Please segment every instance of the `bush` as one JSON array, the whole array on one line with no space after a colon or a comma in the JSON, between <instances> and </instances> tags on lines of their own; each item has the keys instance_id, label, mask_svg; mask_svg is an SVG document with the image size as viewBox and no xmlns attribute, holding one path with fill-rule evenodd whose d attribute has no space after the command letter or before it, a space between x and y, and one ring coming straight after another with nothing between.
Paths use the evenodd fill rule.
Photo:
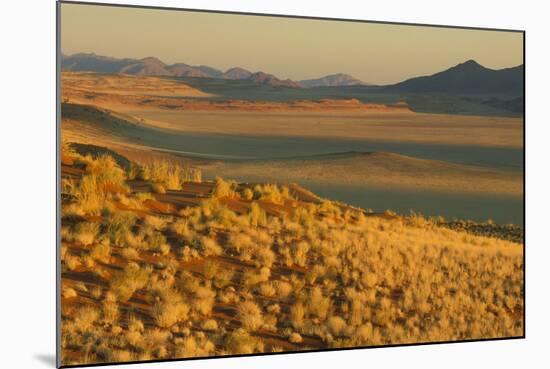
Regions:
<instances>
[{"instance_id":1,"label":"bush","mask_svg":"<svg viewBox=\"0 0 550 369\"><path fill-rule=\"evenodd\" d=\"M181 301L181 299L174 299L176 300L169 301L157 302L153 307L153 316L155 320L156 325L162 328L166 328L170 327L179 322L187 319L188 314L189 310L189 306Z\"/></svg>"},{"instance_id":2,"label":"bush","mask_svg":"<svg viewBox=\"0 0 550 369\"><path fill-rule=\"evenodd\" d=\"M217 320L209 319L205 321L204 321L202 325L202 329L208 331L215 331L218 329L218 325L216 321Z\"/></svg>"},{"instance_id":3,"label":"bush","mask_svg":"<svg viewBox=\"0 0 550 369\"><path fill-rule=\"evenodd\" d=\"M263 323L263 319L261 310L257 304L252 301L245 301L240 303L237 307L239 318L244 329L250 331L254 331L261 327Z\"/></svg>"},{"instance_id":4,"label":"bush","mask_svg":"<svg viewBox=\"0 0 550 369\"><path fill-rule=\"evenodd\" d=\"M235 185L234 183L229 181L225 181L221 178L220 177L216 177L212 195L213 195L214 198L235 197L235 193L234 189Z\"/></svg>"},{"instance_id":5,"label":"bush","mask_svg":"<svg viewBox=\"0 0 550 369\"><path fill-rule=\"evenodd\" d=\"M147 285L152 269L150 268L141 268L138 264L131 262L125 267L123 271L114 277L111 282L111 291L114 293L118 300L123 302L127 301L131 298L135 291L140 289Z\"/></svg>"},{"instance_id":6,"label":"bush","mask_svg":"<svg viewBox=\"0 0 550 369\"><path fill-rule=\"evenodd\" d=\"M251 225L255 227L260 226L266 226L267 222L267 216L265 211L261 208L257 202L253 202L250 206L250 211L249 209L248 217L250 224Z\"/></svg>"},{"instance_id":7,"label":"bush","mask_svg":"<svg viewBox=\"0 0 550 369\"><path fill-rule=\"evenodd\" d=\"M235 354L251 354L257 352L264 352L264 346L262 342L258 339L250 335L248 332L241 328L239 328L228 335L226 339L225 344L230 353Z\"/></svg>"},{"instance_id":8,"label":"bush","mask_svg":"<svg viewBox=\"0 0 550 369\"><path fill-rule=\"evenodd\" d=\"M104 218L103 225L106 235L113 244L117 246L126 246L132 238L132 228L134 227L136 220L136 216L133 212L125 211L117 211L107 214Z\"/></svg>"},{"instance_id":9,"label":"bush","mask_svg":"<svg viewBox=\"0 0 550 369\"><path fill-rule=\"evenodd\" d=\"M346 328L346 321L342 318L338 316L331 316L330 318L329 316L327 323L327 327L332 335L337 336L341 336L343 332Z\"/></svg>"},{"instance_id":10,"label":"bush","mask_svg":"<svg viewBox=\"0 0 550 369\"><path fill-rule=\"evenodd\" d=\"M95 242L98 235L100 227L98 223L94 222L81 222L76 224L74 231L74 239L81 244L85 246L90 245Z\"/></svg>"},{"instance_id":11,"label":"bush","mask_svg":"<svg viewBox=\"0 0 550 369\"><path fill-rule=\"evenodd\" d=\"M201 250L203 255L206 256L218 256L222 254L223 250L219 244L217 243L215 239L205 236L201 238Z\"/></svg>"}]
</instances>

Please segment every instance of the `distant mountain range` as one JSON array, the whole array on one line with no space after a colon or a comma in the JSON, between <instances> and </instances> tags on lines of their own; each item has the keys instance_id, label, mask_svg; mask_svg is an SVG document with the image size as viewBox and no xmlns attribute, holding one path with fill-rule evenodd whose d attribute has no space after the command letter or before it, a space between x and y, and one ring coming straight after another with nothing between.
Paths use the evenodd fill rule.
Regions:
<instances>
[{"instance_id":1,"label":"distant mountain range","mask_svg":"<svg viewBox=\"0 0 550 369\"><path fill-rule=\"evenodd\" d=\"M339 73L337 74L328 75L324 77L316 79L303 80L299 81L300 85L307 87L337 86L342 86L365 85L370 85L347 74Z\"/></svg>"},{"instance_id":2,"label":"distant mountain range","mask_svg":"<svg viewBox=\"0 0 550 369\"><path fill-rule=\"evenodd\" d=\"M61 62L62 69L66 71L88 71L102 73L121 73L135 75L189 77L226 79L239 80L249 80L258 84L262 84L280 87L284 87L301 88L301 85L289 79L285 80L279 79L273 75L262 72L253 73L245 69L238 67L231 68L224 72L220 70L207 66L193 66L183 63L179 63L168 65L157 58L153 57L149 57L141 59L121 59L97 55L92 53L80 53L69 56L62 55Z\"/></svg>"},{"instance_id":3,"label":"distant mountain range","mask_svg":"<svg viewBox=\"0 0 550 369\"><path fill-rule=\"evenodd\" d=\"M168 65L153 56L141 59L115 58L88 53L79 53L70 56L62 55L61 62L62 69L66 71L86 71L102 73L122 73L134 75L163 76L210 78L216 78L236 80L248 80L259 84L280 87L287 87L296 88L322 86L343 86L365 84L349 75L337 74L317 79L298 82L288 79L282 80L271 74L260 72L253 73L245 69L238 67L231 68L224 72L208 66L193 66L183 63L179 63Z\"/></svg>"},{"instance_id":4,"label":"distant mountain range","mask_svg":"<svg viewBox=\"0 0 550 369\"><path fill-rule=\"evenodd\" d=\"M341 73L329 75L320 78L297 81L288 79L282 80L272 74L261 72L253 73L240 67L236 67L223 71L204 65L194 66L183 63L179 63L168 65L153 56L141 59L117 58L97 55L93 53L79 53L70 56L62 55L61 66L63 71L86 71L102 73L122 73L135 75L210 78L250 81L260 85L267 85L275 87L301 88L355 86L371 86L366 83L349 75ZM444 71L432 75L412 78L396 84L376 87L379 91L394 94L438 94L461 95L504 95L516 97L523 96L523 64L516 67L495 70L484 67L473 60L468 60Z\"/></svg>"},{"instance_id":5,"label":"distant mountain range","mask_svg":"<svg viewBox=\"0 0 550 369\"><path fill-rule=\"evenodd\" d=\"M432 75L413 78L407 80L396 84L384 87L384 90L389 92L410 93L440 93L458 95L486 95L497 94L519 96L523 96L523 82L524 78L523 65L515 67L495 70L484 67L473 60L468 60L444 71Z\"/></svg>"}]
</instances>

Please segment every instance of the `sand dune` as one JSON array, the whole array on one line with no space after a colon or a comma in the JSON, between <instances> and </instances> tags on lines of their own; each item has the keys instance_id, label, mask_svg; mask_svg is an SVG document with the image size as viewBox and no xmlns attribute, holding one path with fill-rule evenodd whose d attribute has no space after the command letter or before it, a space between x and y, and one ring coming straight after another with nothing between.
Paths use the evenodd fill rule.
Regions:
<instances>
[{"instance_id":1,"label":"sand dune","mask_svg":"<svg viewBox=\"0 0 550 369\"><path fill-rule=\"evenodd\" d=\"M166 156L187 162L199 163L205 174L211 177L219 175L230 178L236 178L244 180L258 178L275 182L290 182L313 181L318 183L356 185L388 186L396 188L429 189L454 192L475 193L489 193L519 196L523 195L523 173L519 170L501 170L448 163L442 161L421 159L389 153L368 153L354 152L325 155L281 159L236 161L210 159L165 147L151 146L158 141L167 145L169 136L177 143L178 134L160 131L129 116L87 106L64 104L63 132L66 138L75 142L99 144L122 151L131 157L136 157L141 160L152 155L151 150L162 153Z\"/></svg>"},{"instance_id":2,"label":"sand dune","mask_svg":"<svg viewBox=\"0 0 550 369\"><path fill-rule=\"evenodd\" d=\"M102 96L112 96L112 98L117 98L124 99L124 96L146 96L150 95L161 96L208 97L212 95L189 86L183 83L168 79L156 77L127 75L121 74L105 74L64 72L61 79L63 99L86 100L90 101Z\"/></svg>"},{"instance_id":3,"label":"sand dune","mask_svg":"<svg viewBox=\"0 0 550 369\"><path fill-rule=\"evenodd\" d=\"M237 178L256 178L276 182L301 182L306 181L338 185L368 186L423 189L470 193L494 193L518 196L523 195L523 177L521 171L502 171L486 168L448 163L443 161L419 159L391 153L379 152L367 153L344 153L278 160L231 162L216 161L204 166L203 170L206 175L218 175Z\"/></svg>"}]
</instances>

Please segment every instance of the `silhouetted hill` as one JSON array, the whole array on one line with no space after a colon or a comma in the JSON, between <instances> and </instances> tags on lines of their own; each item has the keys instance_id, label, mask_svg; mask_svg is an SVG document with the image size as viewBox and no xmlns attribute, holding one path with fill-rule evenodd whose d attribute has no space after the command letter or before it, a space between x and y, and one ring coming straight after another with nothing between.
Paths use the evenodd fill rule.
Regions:
<instances>
[{"instance_id":1,"label":"silhouetted hill","mask_svg":"<svg viewBox=\"0 0 550 369\"><path fill-rule=\"evenodd\" d=\"M392 92L421 93L471 94L478 95L493 94L519 96L523 95L523 65L515 67L497 70L490 69L483 66L473 60L469 60L444 71L428 76L412 78L400 83L384 87L383 91Z\"/></svg>"}]
</instances>

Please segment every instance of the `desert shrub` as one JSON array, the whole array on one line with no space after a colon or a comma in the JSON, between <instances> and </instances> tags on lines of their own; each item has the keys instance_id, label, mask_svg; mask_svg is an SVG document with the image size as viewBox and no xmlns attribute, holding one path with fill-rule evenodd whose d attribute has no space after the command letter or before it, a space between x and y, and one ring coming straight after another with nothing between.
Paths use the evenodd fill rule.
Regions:
<instances>
[{"instance_id":1,"label":"desert shrub","mask_svg":"<svg viewBox=\"0 0 550 369\"><path fill-rule=\"evenodd\" d=\"M207 319L209 320L205 320L202 325L202 329L208 331L216 331L218 328L218 323L213 319Z\"/></svg>"},{"instance_id":2,"label":"desert shrub","mask_svg":"<svg viewBox=\"0 0 550 369\"><path fill-rule=\"evenodd\" d=\"M177 323L187 319L189 311L189 306L183 302L182 297L176 292L163 293L161 301L154 304L152 313L155 320L156 325L162 328L167 328L172 326Z\"/></svg>"},{"instance_id":3,"label":"desert shrub","mask_svg":"<svg viewBox=\"0 0 550 369\"><path fill-rule=\"evenodd\" d=\"M296 332L294 332L290 334L288 340L289 338L289 342L294 343L294 344L301 343L303 340L300 334Z\"/></svg>"},{"instance_id":4,"label":"desert shrub","mask_svg":"<svg viewBox=\"0 0 550 369\"><path fill-rule=\"evenodd\" d=\"M291 306L290 311L290 320L293 327L298 328L302 326L304 322L305 313L305 309L304 305L300 302L296 302Z\"/></svg>"},{"instance_id":5,"label":"desert shrub","mask_svg":"<svg viewBox=\"0 0 550 369\"><path fill-rule=\"evenodd\" d=\"M271 268L276 258L275 254L268 245L263 247L260 247L255 250L254 258L256 266L260 267L264 267Z\"/></svg>"},{"instance_id":6,"label":"desert shrub","mask_svg":"<svg viewBox=\"0 0 550 369\"><path fill-rule=\"evenodd\" d=\"M102 320L108 324L112 324L118 319L119 315L119 310L118 305L116 302L107 300L103 302L102 307Z\"/></svg>"},{"instance_id":7,"label":"desert shrub","mask_svg":"<svg viewBox=\"0 0 550 369\"><path fill-rule=\"evenodd\" d=\"M250 188L246 187L241 191L241 199L249 201L253 199L254 195L254 193Z\"/></svg>"},{"instance_id":8,"label":"desert shrub","mask_svg":"<svg viewBox=\"0 0 550 369\"><path fill-rule=\"evenodd\" d=\"M248 217L250 225L255 226L253 227L260 226L265 226L267 223L267 217L266 213L260 206L257 202L252 202L250 206L250 211L249 209Z\"/></svg>"},{"instance_id":9,"label":"desert shrub","mask_svg":"<svg viewBox=\"0 0 550 369\"><path fill-rule=\"evenodd\" d=\"M140 255L138 251L136 249L128 247L129 248L126 248L122 249L121 253L122 255L125 259L135 261L140 259Z\"/></svg>"},{"instance_id":10,"label":"desert shrub","mask_svg":"<svg viewBox=\"0 0 550 369\"><path fill-rule=\"evenodd\" d=\"M344 331L345 330L347 325L345 320L339 316L332 316L328 318L327 323L327 327L331 334L335 336L341 336Z\"/></svg>"},{"instance_id":11,"label":"desert shrub","mask_svg":"<svg viewBox=\"0 0 550 369\"><path fill-rule=\"evenodd\" d=\"M85 246L90 245L95 242L100 230L100 225L95 222L78 222L74 228L74 240Z\"/></svg>"},{"instance_id":12,"label":"desert shrub","mask_svg":"<svg viewBox=\"0 0 550 369\"><path fill-rule=\"evenodd\" d=\"M166 237L160 232L153 230L149 230L144 231L146 232L144 239L144 243L148 249L154 252L159 252L163 254L167 254L170 250L170 246L167 243Z\"/></svg>"},{"instance_id":13,"label":"desert shrub","mask_svg":"<svg viewBox=\"0 0 550 369\"><path fill-rule=\"evenodd\" d=\"M308 310L310 314L317 317L323 321L326 317L330 308L331 304L330 298L324 297L321 288L318 286L314 286L310 291L309 295L309 299Z\"/></svg>"},{"instance_id":14,"label":"desert shrub","mask_svg":"<svg viewBox=\"0 0 550 369\"><path fill-rule=\"evenodd\" d=\"M203 357L211 355L215 349L215 345L209 340L204 337L186 337L177 345L175 355L178 357Z\"/></svg>"},{"instance_id":15,"label":"desert shrub","mask_svg":"<svg viewBox=\"0 0 550 369\"><path fill-rule=\"evenodd\" d=\"M215 302L216 292L211 289L212 288L205 286L201 286L203 287L198 287L194 293L193 303L192 303L194 311L205 316L210 315Z\"/></svg>"},{"instance_id":16,"label":"desert shrub","mask_svg":"<svg viewBox=\"0 0 550 369\"><path fill-rule=\"evenodd\" d=\"M287 186L279 186L275 184L264 184L262 185L256 185L254 188L254 199L266 201L271 202L277 204L283 204L287 200L291 200L293 199Z\"/></svg>"},{"instance_id":17,"label":"desert shrub","mask_svg":"<svg viewBox=\"0 0 550 369\"><path fill-rule=\"evenodd\" d=\"M232 283L232 281L234 274L234 270L231 268L227 268L227 267L217 271L217 272L213 279L213 285L217 288L219 289L224 288Z\"/></svg>"},{"instance_id":18,"label":"desert shrub","mask_svg":"<svg viewBox=\"0 0 550 369\"><path fill-rule=\"evenodd\" d=\"M333 203L332 201L327 200L323 200L319 208L320 212L327 214L328 214L339 217L342 213L341 208Z\"/></svg>"},{"instance_id":19,"label":"desert shrub","mask_svg":"<svg viewBox=\"0 0 550 369\"><path fill-rule=\"evenodd\" d=\"M216 200L208 202L215 205L211 210L210 219L219 225L224 228L230 228L232 225L240 223L241 221L237 214L225 206L220 205Z\"/></svg>"},{"instance_id":20,"label":"desert shrub","mask_svg":"<svg viewBox=\"0 0 550 369\"><path fill-rule=\"evenodd\" d=\"M235 184L234 182L226 181L219 177L216 177L212 195L214 198L235 197Z\"/></svg>"},{"instance_id":21,"label":"desert shrub","mask_svg":"<svg viewBox=\"0 0 550 369\"><path fill-rule=\"evenodd\" d=\"M196 293L201 286L201 281L200 279L196 277L188 271L182 271L179 277L178 285L182 291L192 294Z\"/></svg>"},{"instance_id":22,"label":"desert shrub","mask_svg":"<svg viewBox=\"0 0 550 369\"><path fill-rule=\"evenodd\" d=\"M170 225L170 229L178 235L182 237L187 241L190 242L193 237L193 232L189 226L188 220L184 219L178 219Z\"/></svg>"},{"instance_id":23,"label":"desert shrub","mask_svg":"<svg viewBox=\"0 0 550 369\"><path fill-rule=\"evenodd\" d=\"M143 288L149 280L152 270L151 268L141 268L138 264L131 262L118 274L112 279L110 288L117 298L120 301L124 302L130 299L136 290Z\"/></svg>"},{"instance_id":24,"label":"desert shrub","mask_svg":"<svg viewBox=\"0 0 550 369\"><path fill-rule=\"evenodd\" d=\"M125 211L115 211L104 215L103 226L106 235L113 244L117 246L126 246L133 239L132 230L136 221L136 216L133 212Z\"/></svg>"},{"instance_id":25,"label":"desert shrub","mask_svg":"<svg viewBox=\"0 0 550 369\"><path fill-rule=\"evenodd\" d=\"M142 165L141 175L142 179L151 181L161 185L165 188L171 190L180 190L185 182L193 181L197 182L201 182L201 173L199 169L184 166L166 161L157 161L150 164Z\"/></svg>"},{"instance_id":26,"label":"desert shrub","mask_svg":"<svg viewBox=\"0 0 550 369\"><path fill-rule=\"evenodd\" d=\"M162 217L147 215L144 219L144 224L151 227L157 231L161 231L165 229L167 224L169 221L169 219Z\"/></svg>"},{"instance_id":27,"label":"desert shrub","mask_svg":"<svg viewBox=\"0 0 550 369\"><path fill-rule=\"evenodd\" d=\"M259 271L259 273L257 269L249 269L244 272L242 278L243 285L247 287L253 286L259 283L268 281L271 275L270 268L262 267Z\"/></svg>"},{"instance_id":28,"label":"desert shrub","mask_svg":"<svg viewBox=\"0 0 550 369\"><path fill-rule=\"evenodd\" d=\"M309 253L310 246L308 242L306 241L301 241L292 245L292 252L294 260L294 263L302 267L305 267L307 263L308 251Z\"/></svg>"},{"instance_id":29,"label":"desert shrub","mask_svg":"<svg viewBox=\"0 0 550 369\"><path fill-rule=\"evenodd\" d=\"M86 172L97 176L104 183L119 184L123 184L125 180L126 175L123 169L120 168L116 162L111 156L107 155L102 155L94 159L86 159Z\"/></svg>"},{"instance_id":30,"label":"desert shrub","mask_svg":"<svg viewBox=\"0 0 550 369\"><path fill-rule=\"evenodd\" d=\"M239 328L234 331L226 337L225 345L230 353L235 354L251 354L257 352L264 352L264 346L261 340L257 338L250 335L245 329Z\"/></svg>"},{"instance_id":31,"label":"desert shrub","mask_svg":"<svg viewBox=\"0 0 550 369\"><path fill-rule=\"evenodd\" d=\"M220 265L218 262L211 260L207 260L202 266L202 273L205 279L210 280L212 280L218 273L220 269Z\"/></svg>"},{"instance_id":32,"label":"desert shrub","mask_svg":"<svg viewBox=\"0 0 550 369\"><path fill-rule=\"evenodd\" d=\"M63 298L67 298L65 299L72 298L78 296L77 292L72 288L68 287L63 287L62 292Z\"/></svg>"},{"instance_id":33,"label":"desert shrub","mask_svg":"<svg viewBox=\"0 0 550 369\"><path fill-rule=\"evenodd\" d=\"M98 300L101 298L103 291L101 287L102 286L96 285L90 289L90 293L93 298L97 300Z\"/></svg>"},{"instance_id":34,"label":"desert shrub","mask_svg":"<svg viewBox=\"0 0 550 369\"><path fill-rule=\"evenodd\" d=\"M258 285L258 291L262 296L267 297L272 297L276 294L276 290L272 282L264 282Z\"/></svg>"},{"instance_id":35,"label":"desert shrub","mask_svg":"<svg viewBox=\"0 0 550 369\"><path fill-rule=\"evenodd\" d=\"M102 243L95 245L90 254L91 258L95 260L99 261L103 263L109 263L111 255L111 250L110 246L108 242L102 242Z\"/></svg>"},{"instance_id":36,"label":"desert shrub","mask_svg":"<svg viewBox=\"0 0 550 369\"><path fill-rule=\"evenodd\" d=\"M251 301L245 301L240 303L237 307L239 318L241 322L243 328L249 331L254 331L261 327L263 321L262 312L260 308L255 302Z\"/></svg>"},{"instance_id":37,"label":"desert shrub","mask_svg":"<svg viewBox=\"0 0 550 369\"><path fill-rule=\"evenodd\" d=\"M284 281L280 281L280 280L274 282L274 286L276 290L277 297L282 300L286 299L290 294L291 293L293 288L291 283Z\"/></svg>"},{"instance_id":38,"label":"desert shrub","mask_svg":"<svg viewBox=\"0 0 550 369\"><path fill-rule=\"evenodd\" d=\"M364 272L361 280L364 285L369 288L374 288L376 285L378 281L378 277L376 273L370 272Z\"/></svg>"},{"instance_id":39,"label":"desert shrub","mask_svg":"<svg viewBox=\"0 0 550 369\"><path fill-rule=\"evenodd\" d=\"M219 245L215 239L205 236L200 239L201 251L202 255L207 256L218 256L222 254L223 250L220 245Z\"/></svg>"},{"instance_id":40,"label":"desert shrub","mask_svg":"<svg viewBox=\"0 0 550 369\"><path fill-rule=\"evenodd\" d=\"M78 310L75 314L75 320L74 318L75 323L79 330L83 332L88 330L92 328L93 324L98 320L100 316L100 312L97 308L90 306L85 306L78 309Z\"/></svg>"},{"instance_id":41,"label":"desert shrub","mask_svg":"<svg viewBox=\"0 0 550 369\"><path fill-rule=\"evenodd\" d=\"M67 254L64 259L63 262L65 266L66 266L68 270L73 271L77 269L81 264L80 258L79 257L68 254Z\"/></svg>"},{"instance_id":42,"label":"desert shrub","mask_svg":"<svg viewBox=\"0 0 550 369\"><path fill-rule=\"evenodd\" d=\"M232 248L240 255L241 260L247 261L251 259L252 254L256 247L255 243L250 236L244 233L231 233L229 239L229 243Z\"/></svg>"}]
</instances>

